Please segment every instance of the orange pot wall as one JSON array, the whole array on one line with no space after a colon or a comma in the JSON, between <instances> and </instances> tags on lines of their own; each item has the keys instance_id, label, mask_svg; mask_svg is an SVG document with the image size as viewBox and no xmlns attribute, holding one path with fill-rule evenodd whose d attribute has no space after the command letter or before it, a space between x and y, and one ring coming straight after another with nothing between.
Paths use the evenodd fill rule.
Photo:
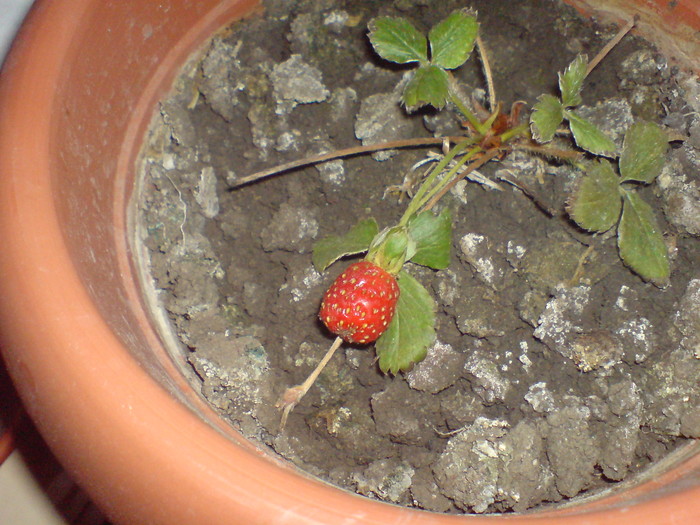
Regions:
<instances>
[{"instance_id":1,"label":"orange pot wall","mask_svg":"<svg viewBox=\"0 0 700 525\"><path fill-rule=\"evenodd\" d=\"M622 24L637 15L637 31L650 40L654 42L669 56L682 66L700 73L700 0L563 0L573 5L586 14L592 14L605 21L612 21Z\"/></svg>"},{"instance_id":2,"label":"orange pot wall","mask_svg":"<svg viewBox=\"0 0 700 525\"><path fill-rule=\"evenodd\" d=\"M404 509L353 496L298 474L291 468L263 455L215 417L182 377L153 332L141 301L131 264L126 231L126 211L140 141L155 106L185 58L216 28L254 8L254 0L186 0L163 2L136 0L37 0L6 62L0 80L0 273L0 329L3 355L28 411L61 461L116 523L153 524L283 523L470 524L625 524L700 523L700 446L688 447L652 480L625 492L563 510L516 517L445 516ZM697 1L679 2L697 15ZM639 2L640 10L667 3Z\"/></svg>"}]
</instances>

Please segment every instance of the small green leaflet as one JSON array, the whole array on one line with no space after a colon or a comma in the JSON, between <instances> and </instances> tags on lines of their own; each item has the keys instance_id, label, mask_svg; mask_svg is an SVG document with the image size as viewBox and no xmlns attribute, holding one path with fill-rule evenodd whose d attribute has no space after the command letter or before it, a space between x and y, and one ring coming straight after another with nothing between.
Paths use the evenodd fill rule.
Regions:
<instances>
[{"instance_id":1,"label":"small green leaflet","mask_svg":"<svg viewBox=\"0 0 700 525\"><path fill-rule=\"evenodd\" d=\"M646 281L649 281L660 287L667 286L670 272L667 248L651 208L636 192L624 190L623 194L624 202L623 210L618 231L618 245L621 258L630 268Z\"/></svg>"},{"instance_id":2,"label":"small green leaflet","mask_svg":"<svg viewBox=\"0 0 700 525\"><path fill-rule=\"evenodd\" d=\"M538 102L534 105L531 117L531 129L535 140L542 143L551 141L563 119L563 107L559 99L553 96L545 94L538 98Z\"/></svg>"},{"instance_id":3,"label":"small green leaflet","mask_svg":"<svg viewBox=\"0 0 700 525\"><path fill-rule=\"evenodd\" d=\"M467 10L458 10L449 15L446 19L434 26L429 33L429 39L431 51L431 63L444 69L454 69L465 63L473 49L478 31L478 24L476 18Z\"/></svg>"},{"instance_id":4,"label":"small green leaflet","mask_svg":"<svg viewBox=\"0 0 700 525\"><path fill-rule=\"evenodd\" d=\"M581 104L582 100L580 94L583 82L586 76L586 72L588 64L587 55L578 55L569 65L564 72L559 74L559 85L562 97L562 102L565 107L576 106Z\"/></svg>"},{"instance_id":5,"label":"small green leaflet","mask_svg":"<svg viewBox=\"0 0 700 525\"><path fill-rule=\"evenodd\" d=\"M404 89L402 100L406 107L410 110L416 109L424 105L431 105L440 110L446 104L449 92L449 81L446 71L437 66L430 65L428 66L420 67L415 73Z\"/></svg>"},{"instance_id":6,"label":"small green leaflet","mask_svg":"<svg viewBox=\"0 0 700 525\"><path fill-rule=\"evenodd\" d=\"M668 134L657 125L649 122L637 121L626 131L619 165L622 181L636 181L650 184L661 173L665 160L665 156L668 146Z\"/></svg>"},{"instance_id":7,"label":"small green leaflet","mask_svg":"<svg viewBox=\"0 0 700 525\"><path fill-rule=\"evenodd\" d=\"M380 369L385 373L397 374L398 372L407 370L414 364L425 358L428 349L435 339L435 330L436 304L430 294L418 281L402 269L398 276L400 294L395 314L388 328L377 341L375 346L379 362Z\"/></svg>"},{"instance_id":8,"label":"small green leaflet","mask_svg":"<svg viewBox=\"0 0 700 525\"><path fill-rule=\"evenodd\" d=\"M619 191L620 180L607 159L587 164L585 173L569 200L567 211L571 217L580 227L593 232L605 232L616 224L620 216L622 203Z\"/></svg>"},{"instance_id":9,"label":"small green leaflet","mask_svg":"<svg viewBox=\"0 0 700 525\"><path fill-rule=\"evenodd\" d=\"M406 18L378 17L369 22L369 39L376 52L384 59L401 64L416 62L428 63L427 48L427 40Z\"/></svg>"},{"instance_id":10,"label":"small green leaflet","mask_svg":"<svg viewBox=\"0 0 700 525\"><path fill-rule=\"evenodd\" d=\"M438 270L447 268L450 263L450 255L452 240L452 216L449 208L444 208L440 214L436 215L431 211L425 211L413 217L408 224L408 234L415 243L415 254L410 258L411 262Z\"/></svg>"},{"instance_id":11,"label":"small green leaflet","mask_svg":"<svg viewBox=\"0 0 700 525\"><path fill-rule=\"evenodd\" d=\"M615 156L616 147L612 140L608 137L593 124L573 111L565 111L564 116L568 119L573 136L577 145L581 148L597 155L613 157Z\"/></svg>"},{"instance_id":12,"label":"small green leaflet","mask_svg":"<svg viewBox=\"0 0 700 525\"><path fill-rule=\"evenodd\" d=\"M376 220L373 218L369 218L360 221L348 231L345 235L339 236L330 236L323 239L315 244L312 255L312 261L317 271L322 272L335 261L344 256L356 254L366 251L379 230Z\"/></svg>"}]
</instances>

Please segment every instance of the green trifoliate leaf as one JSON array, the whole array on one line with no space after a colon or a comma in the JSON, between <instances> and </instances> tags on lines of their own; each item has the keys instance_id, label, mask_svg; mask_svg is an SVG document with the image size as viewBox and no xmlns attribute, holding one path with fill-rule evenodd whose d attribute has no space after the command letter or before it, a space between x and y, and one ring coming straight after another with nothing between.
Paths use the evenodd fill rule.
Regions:
<instances>
[{"instance_id":1,"label":"green trifoliate leaf","mask_svg":"<svg viewBox=\"0 0 700 525\"><path fill-rule=\"evenodd\" d=\"M322 272L335 261L345 256L361 253L367 250L379 230L376 220L373 218L368 218L360 221L348 231L345 235L339 236L330 236L323 239L316 243L313 249L312 257L312 261L317 271Z\"/></svg>"},{"instance_id":2,"label":"green trifoliate leaf","mask_svg":"<svg viewBox=\"0 0 700 525\"><path fill-rule=\"evenodd\" d=\"M612 157L616 156L616 147L612 140L593 124L573 111L565 111L564 116L568 119L570 127L576 143L579 147L594 154Z\"/></svg>"},{"instance_id":3,"label":"green trifoliate leaf","mask_svg":"<svg viewBox=\"0 0 700 525\"><path fill-rule=\"evenodd\" d=\"M563 107L559 99L551 95L545 95L539 97L537 102L534 106L530 121L532 133L535 140L541 143L552 141L557 129L563 120Z\"/></svg>"},{"instance_id":4,"label":"green trifoliate leaf","mask_svg":"<svg viewBox=\"0 0 700 525\"><path fill-rule=\"evenodd\" d=\"M670 273L670 268L667 248L662 235L651 208L636 192L624 190L623 194L624 202L623 210L618 231L618 246L622 260L636 273L645 280L651 282L660 287L667 285Z\"/></svg>"},{"instance_id":5,"label":"green trifoliate leaf","mask_svg":"<svg viewBox=\"0 0 700 525\"><path fill-rule=\"evenodd\" d=\"M614 226L620 217L622 203L619 191L620 180L607 159L587 164L586 172L572 195L567 206L567 211L571 217L580 227L593 232L605 232Z\"/></svg>"},{"instance_id":6,"label":"green trifoliate leaf","mask_svg":"<svg viewBox=\"0 0 700 525\"><path fill-rule=\"evenodd\" d=\"M402 101L408 110L413 110L425 105L431 105L438 109L442 109L447 103L449 83L446 71L436 66L431 65L420 67L415 73L404 89Z\"/></svg>"},{"instance_id":7,"label":"green trifoliate leaf","mask_svg":"<svg viewBox=\"0 0 700 525\"><path fill-rule=\"evenodd\" d=\"M450 263L450 255L452 240L452 218L450 209L445 208L438 216L431 211L425 211L415 216L408 224L408 233L415 243L415 253L409 261L435 269L446 269Z\"/></svg>"},{"instance_id":8,"label":"green trifoliate leaf","mask_svg":"<svg viewBox=\"0 0 700 525\"><path fill-rule=\"evenodd\" d=\"M665 156L668 146L668 134L656 124L644 121L634 122L625 135L619 166L623 181L637 181L649 184L661 173L665 160Z\"/></svg>"},{"instance_id":9,"label":"green trifoliate leaf","mask_svg":"<svg viewBox=\"0 0 700 525\"><path fill-rule=\"evenodd\" d=\"M401 64L416 62L428 63L427 48L427 39L407 20L403 18L379 17L369 21L369 39L376 52L384 59Z\"/></svg>"},{"instance_id":10,"label":"green trifoliate leaf","mask_svg":"<svg viewBox=\"0 0 700 525\"><path fill-rule=\"evenodd\" d=\"M476 18L469 10L463 9L454 12L444 20L433 27L429 33L429 39L431 51L431 63L446 69L454 69L464 64L473 50L478 30L478 24Z\"/></svg>"},{"instance_id":11,"label":"green trifoliate leaf","mask_svg":"<svg viewBox=\"0 0 700 525\"><path fill-rule=\"evenodd\" d=\"M565 107L581 105L582 100L580 94L583 82L586 76L586 70L588 65L588 61L586 55L578 55L569 65L564 72L559 74L559 85L562 97L562 102Z\"/></svg>"},{"instance_id":12,"label":"green trifoliate leaf","mask_svg":"<svg viewBox=\"0 0 700 525\"><path fill-rule=\"evenodd\" d=\"M428 349L435 339L435 331L436 305L434 300L426 289L414 278L402 269L398 276L400 294L395 314L388 328L377 341L375 345L380 368L383 372L395 374L409 369L412 365L424 359Z\"/></svg>"}]
</instances>

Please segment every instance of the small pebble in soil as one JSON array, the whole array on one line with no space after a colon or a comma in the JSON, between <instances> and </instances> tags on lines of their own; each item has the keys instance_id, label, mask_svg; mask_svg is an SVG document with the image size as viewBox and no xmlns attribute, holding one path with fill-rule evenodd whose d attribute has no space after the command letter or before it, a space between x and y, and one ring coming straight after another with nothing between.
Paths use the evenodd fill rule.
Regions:
<instances>
[{"instance_id":1,"label":"small pebble in soil","mask_svg":"<svg viewBox=\"0 0 700 525\"><path fill-rule=\"evenodd\" d=\"M282 114L289 113L298 104L306 104L324 101L330 96L330 92L322 82L322 74L318 69L306 63L300 55L294 54L287 60L275 66L270 75L275 96L278 102L277 113Z\"/></svg>"},{"instance_id":2,"label":"small pebble in soil","mask_svg":"<svg viewBox=\"0 0 700 525\"><path fill-rule=\"evenodd\" d=\"M675 318L675 323L679 330L683 335L681 342L681 346L697 358L700 359L700 277L690 281L684 294L680 301L679 308Z\"/></svg>"},{"instance_id":3,"label":"small pebble in soil","mask_svg":"<svg viewBox=\"0 0 700 525\"><path fill-rule=\"evenodd\" d=\"M413 134L414 126L404 118L403 109L396 102L396 94L392 92L372 95L361 101L360 109L355 124L355 136L365 145L369 145L390 140L410 138ZM390 158L397 154L398 150L387 150L374 153L373 158L382 161Z\"/></svg>"}]
</instances>

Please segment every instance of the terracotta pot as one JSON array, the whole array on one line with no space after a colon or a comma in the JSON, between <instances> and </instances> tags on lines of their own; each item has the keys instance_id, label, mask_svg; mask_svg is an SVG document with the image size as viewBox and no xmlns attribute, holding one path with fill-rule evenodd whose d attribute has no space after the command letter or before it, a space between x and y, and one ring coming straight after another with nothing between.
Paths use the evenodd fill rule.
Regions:
<instances>
[{"instance_id":1,"label":"terracotta pot","mask_svg":"<svg viewBox=\"0 0 700 525\"><path fill-rule=\"evenodd\" d=\"M173 0L169 2L82 0L38 0L3 67L0 89L0 253L2 350L9 369L29 413L60 460L114 522L159 524L236 523L396 523L623 524L700 523L700 446L689 446L657 468L651 479L598 499L564 509L508 518L454 517L407 510L355 496L314 480L262 454L217 418L187 383L156 337L140 298L127 239L127 209L140 142L157 100L164 94L185 57L215 29L253 9L254 0ZM647 17L654 9L678 9L697 15L697 1L663 2L635 1L657 33L669 27L673 36L693 33L680 23ZM683 61L697 56L697 43L690 42L678 55ZM685 20L700 29L697 16Z\"/></svg>"}]
</instances>

